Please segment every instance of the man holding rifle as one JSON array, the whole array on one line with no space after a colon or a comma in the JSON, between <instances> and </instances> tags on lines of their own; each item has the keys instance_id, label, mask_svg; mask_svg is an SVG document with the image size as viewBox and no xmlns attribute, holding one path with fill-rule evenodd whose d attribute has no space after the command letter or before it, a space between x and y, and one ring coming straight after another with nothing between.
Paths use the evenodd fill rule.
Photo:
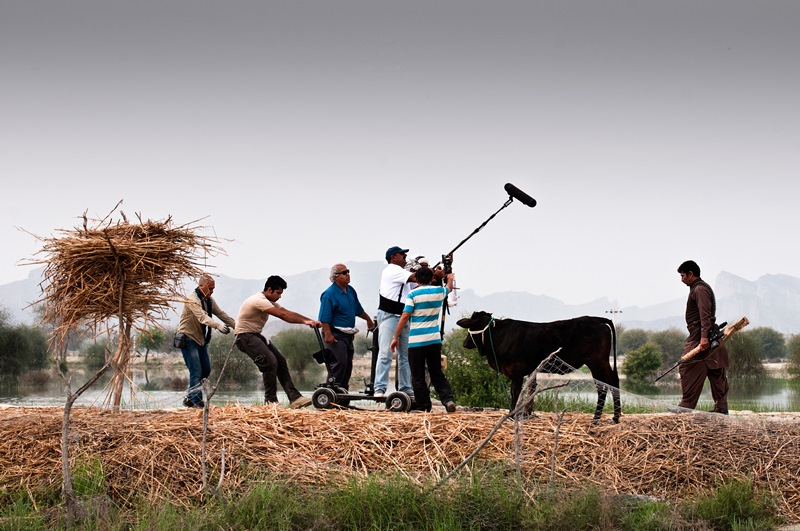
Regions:
<instances>
[{"instance_id":1,"label":"man holding rifle","mask_svg":"<svg viewBox=\"0 0 800 531\"><path fill-rule=\"evenodd\" d=\"M681 280L690 290L687 302L685 317L689 334L685 341L682 355L699 346L702 351L693 358L681 364L679 369L682 392L682 399L675 412L680 412L682 408L694 409L700 397L706 378L708 378L714 403L713 412L728 415L727 397L729 389L727 374L729 363L728 352L723 345L710 349L710 339L717 332L716 317L716 303L713 290L700 276L700 268L696 262L690 260L681 264L678 268Z\"/></svg>"}]
</instances>

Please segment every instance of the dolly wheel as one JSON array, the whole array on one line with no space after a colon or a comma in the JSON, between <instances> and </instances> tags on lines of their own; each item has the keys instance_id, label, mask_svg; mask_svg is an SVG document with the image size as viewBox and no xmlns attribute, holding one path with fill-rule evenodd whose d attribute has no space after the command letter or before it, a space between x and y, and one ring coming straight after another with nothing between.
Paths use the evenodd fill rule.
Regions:
<instances>
[{"instance_id":1,"label":"dolly wheel","mask_svg":"<svg viewBox=\"0 0 800 531\"><path fill-rule=\"evenodd\" d=\"M336 393L332 389L324 387L320 387L312 394L312 403L316 409L331 409L336 403Z\"/></svg>"},{"instance_id":2,"label":"dolly wheel","mask_svg":"<svg viewBox=\"0 0 800 531\"><path fill-rule=\"evenodd\" d=\"M386 398L385 403L387 410L395 412L408 412L411 407L411 398L407 393L398 391L390 393Z\"/></svg>"}]
</instances>

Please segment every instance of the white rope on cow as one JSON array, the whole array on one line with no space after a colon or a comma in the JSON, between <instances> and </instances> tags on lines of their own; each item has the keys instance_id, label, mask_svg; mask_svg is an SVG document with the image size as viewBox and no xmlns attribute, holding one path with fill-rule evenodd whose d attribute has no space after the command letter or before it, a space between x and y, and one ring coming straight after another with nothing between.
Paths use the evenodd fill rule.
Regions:
<instances>
[{"instance_id":1,"label":"white rope on cow","mask_svg":"<svg viewBox=\"0 0 800 531\"><path fill-rule=\"evenodd\" d=\"M474 336L480 334L481 336L481 341L483 342L484 341L484 337L483 337L485 333L489 328L490 326L494 326L496 320L492 317L489 322L483 329L474 331L472 330L467 330L468 334L472 336ZM474 343L474 338L473 341ZM477 347L477 342L476 345Z\"/></svg>"}]
</instances>

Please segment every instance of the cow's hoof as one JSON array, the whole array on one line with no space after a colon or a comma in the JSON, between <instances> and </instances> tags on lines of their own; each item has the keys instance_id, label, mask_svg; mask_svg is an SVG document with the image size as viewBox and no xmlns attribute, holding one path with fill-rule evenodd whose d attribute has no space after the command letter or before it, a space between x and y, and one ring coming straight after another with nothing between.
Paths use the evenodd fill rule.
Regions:
<instances>
[{"instance_id":1,"label":"cow's hoof","mask_svg":"<svg viewBox=\"0 0 800 531\"><path fill-rule=\"evenodd\" d=\"M618 417L613 417L612 420L614 424L619 424L620 422L620 418Z\"/></svg>"}]
</instances>

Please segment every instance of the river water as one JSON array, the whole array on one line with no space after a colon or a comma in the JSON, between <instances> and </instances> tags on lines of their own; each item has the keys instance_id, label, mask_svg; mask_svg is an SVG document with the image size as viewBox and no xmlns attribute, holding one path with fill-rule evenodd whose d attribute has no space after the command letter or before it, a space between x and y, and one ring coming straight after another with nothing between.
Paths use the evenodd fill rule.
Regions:
<instances>
[{"instance_id":1,"label":"river water","mask_svg":"<svg viewBox=\"0 0 800 531\"><path fill-rule=\"evenodd\" d=\"M164 409L181 408L186 386L185 367L168 366L145 370L133 368L131 375L134 385L126 385L120 400L124 409ZM729 399L732 408L757 408L770 411L800 411L800 387L783 378L766 378L755 382L743 382L731 379ZM12 388L0 388L0 406L63 406L67 396L67 385L58 377L52 377L49 382L36 385L25 385ZM680 389L677 383L670 386L635 391L627 388L624 381L622 385L623 404L647 404L656 409L679 403ZM221 385L210 402L215 406L232 405L254 406L264 404L263 387L260 379L234 389ZM106 377L84 393L75 403L81 406L101 406L110 402ZM596 394L592 381L580 376L561 393L561 398L572 397L594 402ZM316 389L317 381L308 382L296 377L294 382L303 394L310 397ZM75 392L85 379L80 372L73 375L72 391ZM362 378L353 378L352 391L359 392L363 390ZM700 401L706 403L712 401L707 383ZM374 407L379 405L373 401L361 401L352 405ZM278 397L283 404L289 403L285 393L279 390ZM547 381L540 380L540 387L547 385Z\"/></svg>"}]
</instances>

